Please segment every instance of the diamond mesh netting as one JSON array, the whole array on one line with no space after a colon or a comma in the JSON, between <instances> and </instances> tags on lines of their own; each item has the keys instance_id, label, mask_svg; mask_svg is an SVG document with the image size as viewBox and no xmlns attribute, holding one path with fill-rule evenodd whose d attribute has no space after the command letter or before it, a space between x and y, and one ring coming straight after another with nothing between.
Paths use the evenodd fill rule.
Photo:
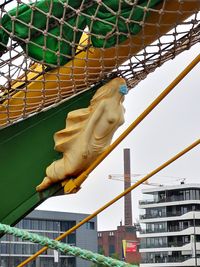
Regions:
<instances>
[{"instance_id":1,"label":"diamond mesh netting","mask_svg":"<svg viewBox=\"0 0 200 267\"><path fill-rule=\"evenodd\" d=\"M109 79L116 76L120 76L126 79L129 87L132 88L140 81L162 64L198 42L199 42L200 18L200 0L90 0L43 0L37 1L19 0L15 1L5 0L0 5L0 127L6 126L43 110L50 105L55 105L76 94L91 87L100 81Z\"/></svg>"}]
</instances>

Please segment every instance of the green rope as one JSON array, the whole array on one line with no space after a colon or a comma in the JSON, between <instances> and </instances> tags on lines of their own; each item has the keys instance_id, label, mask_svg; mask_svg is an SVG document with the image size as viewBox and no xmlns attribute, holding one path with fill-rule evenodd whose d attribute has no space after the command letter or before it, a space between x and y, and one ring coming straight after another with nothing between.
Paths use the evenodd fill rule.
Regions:
<instances>
[{"instance_id":1,"label":"green rope","mask_svg":"<svg viewBox=\"0 0 200 267\"><path fill-rule=\"evenodd\" d=\"M105 266L122 267L138 267L138 265L133 265L122 262L118 260L113 259L87 250L81 249L77 247L71 246L67 244L41 236L36 234L30 233L26 231L0 223L0 233L3 232L4 234L8 234L16 236L22 239L30 241L34 243L37 243L43 246L47 246L47 247L52 249L57 250L63 253L82 258L83 259L91 261L95 263L101 264Z\"/></svg>"}]
</instances>

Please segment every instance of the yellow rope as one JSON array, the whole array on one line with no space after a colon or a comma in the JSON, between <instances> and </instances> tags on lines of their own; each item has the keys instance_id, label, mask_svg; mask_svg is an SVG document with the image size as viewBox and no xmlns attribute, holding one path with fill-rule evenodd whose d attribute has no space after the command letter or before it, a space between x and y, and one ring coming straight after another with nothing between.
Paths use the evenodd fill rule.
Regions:
<instances>
[{"instance_id":1,"label":"yellow rope","mask_svg":"<svg viewBox=\"0 0 200 267\"><path fill-rule=\"evenodd\" d=\"M186 148L164 163L160 166L145 176L123 192L113 199L100 208L73 227L55 239L56 240L60 240L76 230L82 225L88 221L95 217L101 212L129 193L138 186L146 181L151 177L156 174L163 169L182 156L198 145L200 144L200 139L196 140L196 141ZM44 247L36 253L16 267L20 267L24 266L33 260L48 249L48 247Z\"/></svg>"}]
</instances>

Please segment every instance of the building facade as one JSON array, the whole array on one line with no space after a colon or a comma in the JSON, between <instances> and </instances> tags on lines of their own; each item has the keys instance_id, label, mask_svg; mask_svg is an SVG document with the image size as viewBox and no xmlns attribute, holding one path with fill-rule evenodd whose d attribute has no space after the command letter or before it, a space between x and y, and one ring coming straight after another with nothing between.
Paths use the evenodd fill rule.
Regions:
<instances>
[{"instance_id":1,"label":"building facade","mask_svg":"<svg viewBox=\"0 0 200 267\"><path fill-rule=\"evenodd\" d=\"M196 266L200 266L200 184L187 184L181 183L180 185L172 186L166 186L142 190L148 200L140 201L139 206L143 214L140 217L140 223L143 229L140 233L140 250L142 258L140 267L159 267L163 266L168 267L172 266L176 267L181 266L189 267Z\"/></svg>"},{"instance_id":2,"label":"building facade","mask_svg":"<svg viewBox=\"0 0 200 267\"><path fill-rule=\"evenodd\" d=\"M115 257L121 260L123 260L129 263L140 263L139 245L139 241L136 235L136 227L134 226L127 226L121 225L117 227L117 230L103 231L99 231L98 234L98 251L106 256Z\"/></svg>"},{"instance_id":3,"label":"building facade","mask_svg":"<svg viewBox=\"0 0 200 267\"><path fill-rule=\"evenodd\" d=\"M54 239L61 234L75 225L89 215L85 214L78 214L74 213L58 212L35 210L17 224L16 227ZM40 245L25 241L13 236L5 235L0 239L0 267L15 267L27 258L42 248ZM62 242L85 249L97 252L97 220L94 218L66 237ZM54 266L59 267L63 266L74 267L87 267L91 266L91 262L87 261L60 253L54 250L49 249L41 255L33 262L28 264L29 267L49 267Z\"/></svg>"}]
</instances>

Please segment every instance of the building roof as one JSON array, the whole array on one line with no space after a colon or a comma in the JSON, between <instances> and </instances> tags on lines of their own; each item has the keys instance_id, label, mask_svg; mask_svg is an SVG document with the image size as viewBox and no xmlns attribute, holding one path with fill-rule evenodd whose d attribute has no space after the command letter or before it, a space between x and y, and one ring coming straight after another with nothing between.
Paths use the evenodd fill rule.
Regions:
<instances>
[{"instance_id":1,"label":"building roof","mask_svg":"<svg viewBox=\"0 0 200 267\"><path fill-rule=\"evenodd\" d=\"M39 210L34 210L25 218L30 219L38 219L55 220L73 220L71 219L78 221L78 220L82 220L88 216L90 215L88 214L79 213L63 212L57 211ZM96 221L97 219L95 216L94 218L90 220Z\"/></svg>"}]
</instances>

